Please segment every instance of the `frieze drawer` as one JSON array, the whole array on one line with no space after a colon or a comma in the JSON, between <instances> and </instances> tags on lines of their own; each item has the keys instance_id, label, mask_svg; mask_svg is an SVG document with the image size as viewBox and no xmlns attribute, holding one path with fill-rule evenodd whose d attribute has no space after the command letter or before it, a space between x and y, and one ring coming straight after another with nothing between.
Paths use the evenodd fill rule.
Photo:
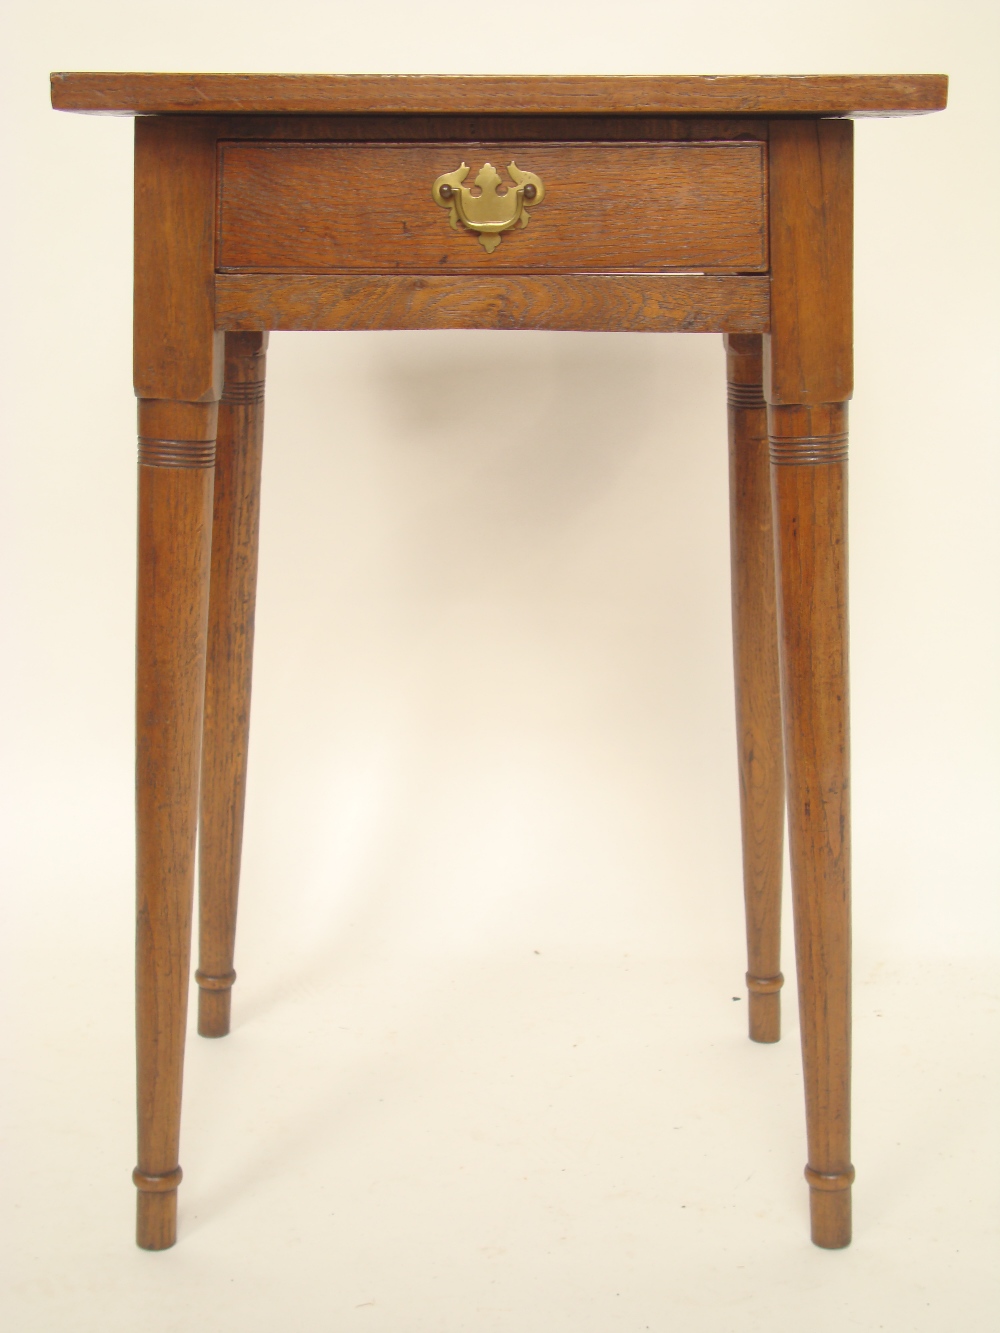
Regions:
<instances>
[{"instance_id":1,"label":"frieze drawer","mask_svg":"<svg viewBox=\"0 0 1000 1333\"><path fill-rule=\"evenodd\" d=\"M217 266L221 272L326 273L495 273L505 271L558 273L763 272L767 269L766 152L760 141L601 143L554 142L381 144L365 143L223 141L220 146Z\"/></svg>"}]
</instances>

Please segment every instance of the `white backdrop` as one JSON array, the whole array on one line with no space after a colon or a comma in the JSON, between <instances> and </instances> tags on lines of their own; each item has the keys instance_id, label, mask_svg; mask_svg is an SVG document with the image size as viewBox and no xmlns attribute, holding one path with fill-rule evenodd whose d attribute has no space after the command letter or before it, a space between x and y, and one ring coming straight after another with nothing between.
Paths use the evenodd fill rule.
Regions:
<instances>
[{"instance_id":1,"label":"white backdrop","mask_svg":"<svg viewBox=\"0 0 1000 1333\"><path fill-rule=\"evenodd\" d=\"M851 590L856 929L859 976L996 957L998 920L997 487L997 11L991 3L886 0L641 3L303 3L43 1L7 9L3 85L5 210L3 616L0 695L5 715L7 968L14 1014L23 1014L27 987L50 1017L20 1044L29 1085L34 1051L86 1045L82 1032L111 1023L109 1070L129 1057L135 434L130 378L131 120L58 115L47 108L49 69L484 72L947 72L953 81L945 114L857 123L856 392L851 411ZM743 975L737 796L731 695L723 354L718 336L440 334L272 335L269 370L256 671L236 1008L247 1016L374 964L396 977L424 966L501 967L504 958L643 959L664 977L699 963L736 995ZM115 1085L116 1114L128 1135L128 1081ZM946 1022L961 1042L962 1012Z\"/></svg>"}]
</instances>

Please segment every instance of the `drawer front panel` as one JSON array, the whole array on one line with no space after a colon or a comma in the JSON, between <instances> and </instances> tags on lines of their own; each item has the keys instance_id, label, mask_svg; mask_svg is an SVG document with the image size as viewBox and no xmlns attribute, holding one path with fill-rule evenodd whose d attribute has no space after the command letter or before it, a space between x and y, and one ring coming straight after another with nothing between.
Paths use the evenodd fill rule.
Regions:
<instances>
[{"instance_id":1,"label":"drawer front panel","mask_svg":"<svg viewBox=\"0 0 1000 1333\"><path fill-rule=\"evenodd\" d=\"M226 272L366 273L629 272L761 272L767 270L766 163L763 143L738 141L681 143L353 144L231 141L220 144L220 194L217 267ZM430 197L435 179L468 164L467 186L488 161L512 189L506 166L511 162L542 179L544 199L525 204L531 220L502 233L501 243L489 254L473 231L451 228L448 211Z\"/></svg>"}]
</instances>

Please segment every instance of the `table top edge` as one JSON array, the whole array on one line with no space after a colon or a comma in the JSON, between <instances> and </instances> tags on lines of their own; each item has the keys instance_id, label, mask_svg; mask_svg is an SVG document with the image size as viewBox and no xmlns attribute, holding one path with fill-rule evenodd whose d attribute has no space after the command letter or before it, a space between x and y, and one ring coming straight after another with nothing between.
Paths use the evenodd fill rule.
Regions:
<instances>
[{"instance_id":1,"label":"table top edge","mask_svg":"<svg viewBox=\"0 0 1000 1333\"><path fill-rule=\"evenodd\" d=\"M170 114L399 114L772 115L897 115L925 113L945 109L949 80L945 74L832 75L559 75L418 75L88 72L55 72L50 76L52 105L56 110L123 115Z\"/></svg>"}]
</instances>

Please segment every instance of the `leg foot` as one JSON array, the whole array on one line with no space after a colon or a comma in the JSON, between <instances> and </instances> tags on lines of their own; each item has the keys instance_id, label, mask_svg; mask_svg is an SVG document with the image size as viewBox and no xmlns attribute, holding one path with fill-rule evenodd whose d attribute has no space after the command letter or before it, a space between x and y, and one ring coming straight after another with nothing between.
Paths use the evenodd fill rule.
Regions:
<instances>
[{"instance_id":1,"label":"leg foot","mask_svg":"<svg viewBox=\"0 0 1000 1333\"><path fill-rule=\"evenodd\" d=\"M223 992L209 992L202 990L199 994L198 1017L198 1034L204 1037L216 1038L228 1035L231 1024L231 989Z\"/></svg>"},{"instance_id":2,"label":"leg foot","mask_svg":"<svg viewBox=\"0 0 1000 1333\"><path fill-rule=\"evenodd\" d=\"M164 1194L151 1194L140 1192L137 1196L137 1219L136 1242L139 1248L156 1251L170 1248L176 1243L177 1225L177 1190Z\"/></svg>"},{"instance_id":3,"label":"leg foot","mask_svg":"<svg viewBox=\"0 0 1000 1333\"><path fill-rule=\"evenodd\" d=\"M854 1177L853 1167L842 1173L821 1174L807 1167L805 1174L810 1186L811 1237L814 1244L822 1248L833 1249L844 1248L850 1244L852 1232L852 1210L851 1187Z\"/></svg>"},{"instance_id":4,"label":"leg foot","mask_svg":"<svg viewBox=\"0 0 1000 1333\"><path fill-rule=\"evenodd\" d=\"M761 978L748 973L746 979L749 997L749 1033L751 1040L762 1043L774 1043L780 1039L780 992L784 979L780 972L771 977Z\"/></svg>"},{"instance_id":5,"label":"leg foot","mask_svg":"<svg viewBox=\"0 0 1000 1333\"><path fill-rule=\"evenodd\" d=\"M133 1180L137 1187L137 1225L136 1238L138 1247L149 1250L161 1250L169 1248L176 1243L177 1201L177 1190L182 1174L179 1168L159 1176L142 1173L137 1168L133 1173Z\"/></svg>"},{"instance_id":6,"label":"leg foot","mask_svg":"<svg viewBox=\"0 0 1000 1333\"><path fill-rule=\"evenodd\" d=\"M230 1030L232 986L237 975L234 970L222 977L212 977L198 969L194 975L199 988L198 1027L199 1035L212 1038L226 1036Z\"/></svg>"}]
</instances>

